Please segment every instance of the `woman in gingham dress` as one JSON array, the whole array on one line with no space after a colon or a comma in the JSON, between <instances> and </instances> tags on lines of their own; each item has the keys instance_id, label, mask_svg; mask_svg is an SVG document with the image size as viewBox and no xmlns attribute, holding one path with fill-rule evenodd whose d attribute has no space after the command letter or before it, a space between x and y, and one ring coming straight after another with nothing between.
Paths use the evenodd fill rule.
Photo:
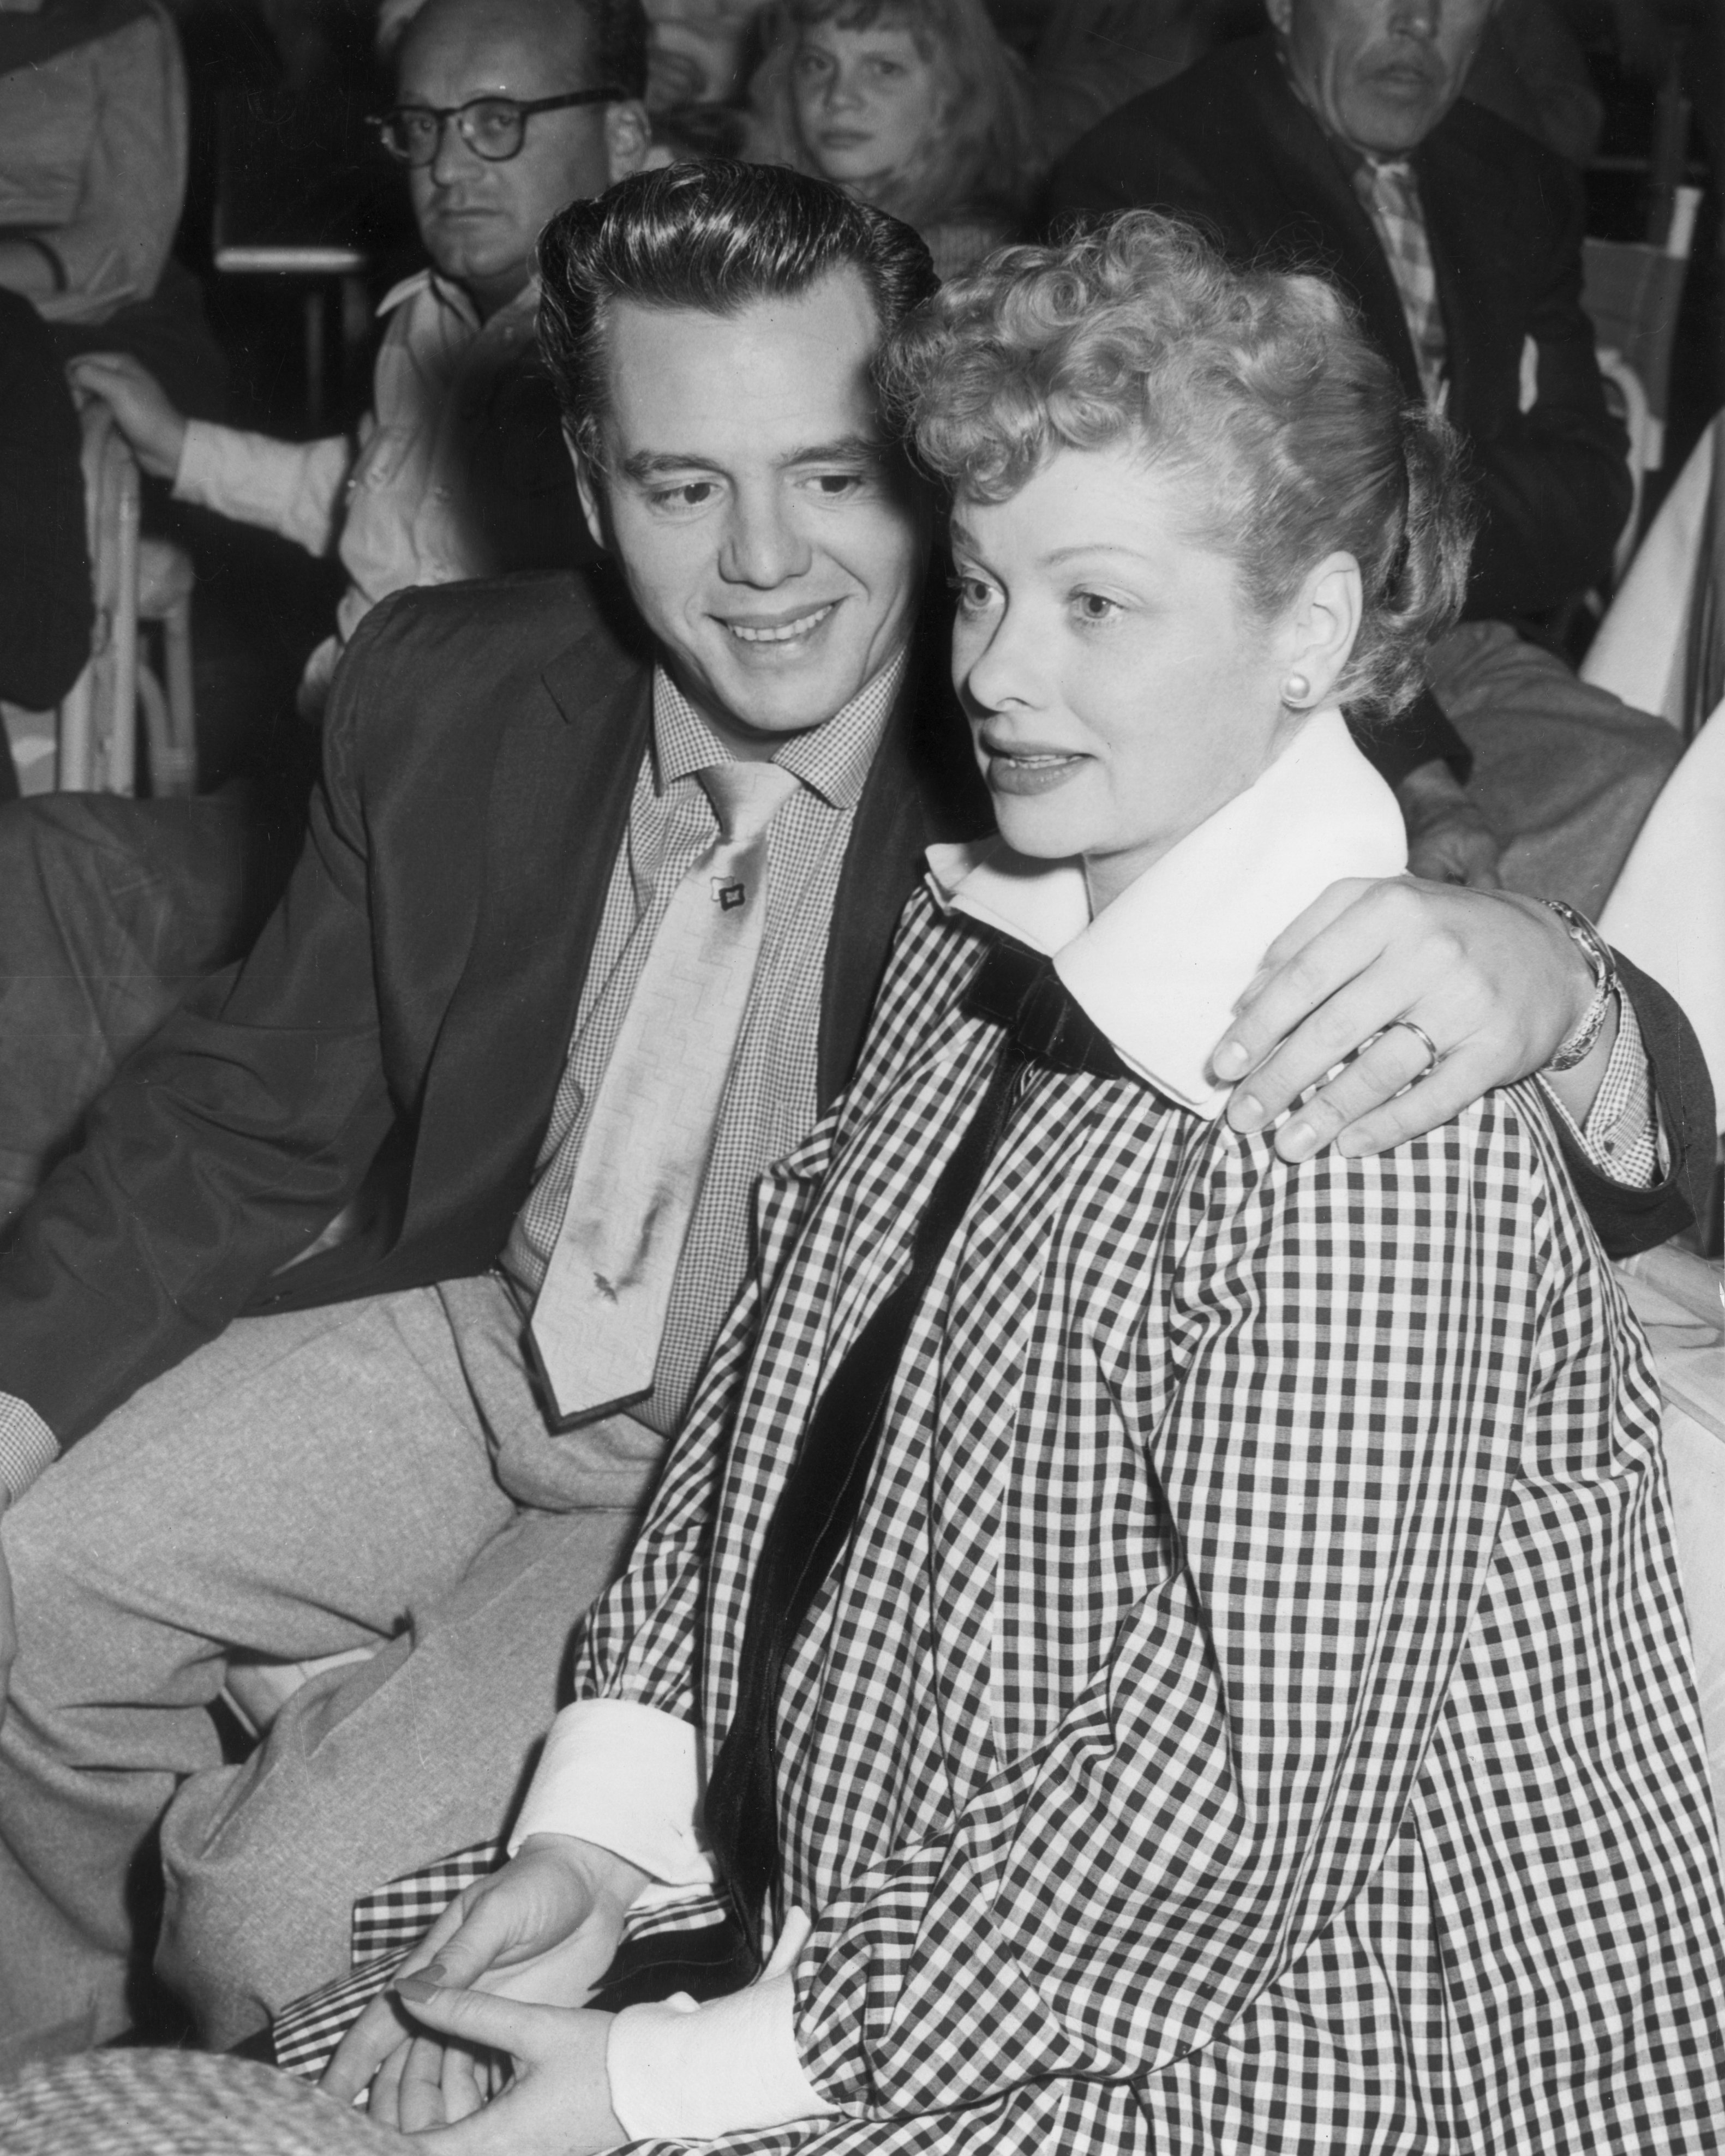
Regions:
<instances>
[{"instance_id":1,"label":"woman in gingham dress","mask_svg":"<svg viewBox=\"0 0 1725 2156\"><path fill-rule=\"evenodd\" d=\"M756 1281L730 1324L626 1574L598 1611L503 1870L436 1925L395 1997L450 2046L402 2045L381 2074L373 2111L411 2122L475 2111L428 2144L457 2153L716 2140L732 2152L1474 2152L1481 2156L1703 2151L1725 2140L1721 1892L1646 1349L1563 1175L1547 1102L1591 1094L1612 1027L1569 1075L1514 1088L1378 1158L1281 1159L1270 1135L1230 1129L1204 1057L1274 928L1338 875L1384 873L1400 840L1394 801L1348 743L1340 701L1404 702L1464 567L1442 424L1399 409L1392 375L1316 280L1232 272L1181 228L1140 214L1091 240L999 258L900 335L889 368L926 461L954 486L956 661L1004 833L994 849L940 850L906 918L859 1076L838 1110L762 1188ZM471 2045L510 2056L515 2078L481 2108ZM351 2037L330 2085L351 2094L383 2007ZM1431 1046L1404 1025L1378 1044L1417 1078Z\"/></svg>"}]
</instances>

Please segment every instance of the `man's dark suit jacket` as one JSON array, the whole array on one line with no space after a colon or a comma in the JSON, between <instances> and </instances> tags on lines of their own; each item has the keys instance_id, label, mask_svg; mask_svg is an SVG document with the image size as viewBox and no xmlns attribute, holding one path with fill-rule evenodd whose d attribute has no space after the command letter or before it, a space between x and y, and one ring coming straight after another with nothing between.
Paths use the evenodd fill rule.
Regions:
<instances>
[{"instance_id":1,"label":"man's dark suit jacket","mask_svg":"<svg viewBox=\"0 0 1725 2156\"><path fill-rule=\"evenodd\" d=\"M1604 405L1590 326L1581 305L1583 202L1579 181L1567 165L1512 126L1463 100L1413 152L1449 347L1449 416L1467 441L1482 523L1470 588L1469 613L1484 619L1543 614L1603 576L1631 500L1623 432ZM1204 223L1235 259L1319 269L1347 291L1414 399L1422 393L1410 338L1386 256L1337 151L1291 87L1270 36L1222 47L1185 74L1119 108L1069 152L1050 182L1051 216L1148 207L1185 213ZM1524 343L1538 346L1538 397L1525 414L1520 409Z\"/></svg>"},{"instance_id":2,"label":"man's dark suit jacket","mask_svg":"<svg viewBox=\"0 0 1725 2156\"><path fill-rule=\"evenodd\" d=\"M608 579L561 575L408 591L382 603L362 624L340 670L326 723L325 770L301 861L244 967L208 983L131 1062L92 1113L87 1142L48 1178L0 1260L0 1389L25 1398L66 1443L242 1313L346 1299L477 1273L495 1260L531 1181L650 725L651 649ZM829 1100L849 1077L897 919L929 842L986 829L988 809L966 742L950 721L942 622L936 608L865 786L841 872L820 1015L819 1092ZM282 1271L352 1195L381 1153L393 1199L355 1239Z\"/></svg>"},{"instance_id":3,"label":"man's dark suit jacket","mask_svg":"<svg viewBox=\"0 0 1725 2156\"><path fill-rule=\"evenodd\" d=\"M243 967L207 984L131 1062L94 1111L86 1143L49 1178L0 1260L0 1389L28 1400L65 1444L244 1312L302 1306L473 1275L495 1262L532 1180L650 723L650 651L601 582L562 576L409 591L377 607L357 634L339 673L326 722L326 773L294 880ZM841 872L826 968L819 1052L820 1095L830 1100L850 1075L896 920L930 842L986 829L987 805L947 689L944 609L928 608L902 695L865 786ZM1711 1168L1711 1101L1698 1050L1675 1004L1639 978L1635 991L1670 1118ZM1689 1217L1679 1180L1651 1193L1621 1192L1575 1159L1576 1179L1609 1245L1635 1250L1670 1235ZM395 1197L352 1240L290 1266L378 1163Z\"/></svg>"}]
</instances>

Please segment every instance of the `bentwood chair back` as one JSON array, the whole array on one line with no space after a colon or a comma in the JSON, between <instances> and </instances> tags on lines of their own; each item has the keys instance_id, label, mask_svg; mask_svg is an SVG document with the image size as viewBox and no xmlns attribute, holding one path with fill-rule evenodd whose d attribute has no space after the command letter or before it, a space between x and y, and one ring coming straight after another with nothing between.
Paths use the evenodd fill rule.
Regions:
<instances>
[{"instance_id":1,"label":"bentwood chair back","mask_svg":"<svg viewBox=\"0 0 1725 2156\"><path fill-rule=\"evenodd\" d=\"M148 747L151 791L157 797L194 792L197 775L190 618L193 578L190 561L180 547L140 533L140 474L135 459L104 403L92 398L82 412L82 459L95 607L90 659L58 711L56 785L61 790L133 794L137 789L137 720L141 711ZM160 624L165 648L165 684L140 656L140 622Z\"/></svg>"}]
</instances>

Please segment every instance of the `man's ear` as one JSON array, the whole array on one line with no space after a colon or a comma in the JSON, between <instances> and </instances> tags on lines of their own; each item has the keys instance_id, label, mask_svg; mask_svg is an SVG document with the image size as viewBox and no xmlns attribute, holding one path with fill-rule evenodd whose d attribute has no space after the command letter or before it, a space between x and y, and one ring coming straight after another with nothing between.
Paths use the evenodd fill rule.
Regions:
<instances>
[{"instance_id":1,"label":"man's ear","mask_svg":"<svg viewBox=\"0 0 1725 2156\"><path fill-rule=\"evenodd\" d=\"M594 543L603 551L611 552L603 488L588 459L565 429L564 434L565 447L570 457L585 522Z\"/></svg>"},{"instance_id":2,"label":"man's ear","mask_svg":"<svg viewBox=\"0 0 1725 2156\"><path fill-rule=\"evenodd\" d=\"M603 125L609 183L613 184L642 168L652 144L651 126L644 105L636 100L608 105L604 109Z\"/></svg>"},{"instance_id":3,"label":"man's ear","mask_svg":"<svg viewBox=\"0 0 1725 2156\"><path fill-rule=\"evenodd\" d=\"M1311 686L1299 701L1312 706L1328 702L1357 641L1363 612L1362 578L1356 558L1339 551L1324 558L1307 576L1284 618L1282 663L1287 673L1302 675Z\"/></svg>"}]
</instances>

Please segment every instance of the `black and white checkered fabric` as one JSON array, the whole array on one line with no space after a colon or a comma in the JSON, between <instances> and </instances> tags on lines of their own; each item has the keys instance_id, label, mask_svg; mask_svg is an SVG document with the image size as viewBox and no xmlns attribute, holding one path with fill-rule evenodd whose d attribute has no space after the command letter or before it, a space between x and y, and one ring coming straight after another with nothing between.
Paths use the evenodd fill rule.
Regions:
<instances>
[{"instance_id":1,"label":"black and white checkered fabric","mask_svg":"<svg viewBox=\"0 0 1725 2156\"><path fill-rule=\"evenodd\" d=\"M1267 1141L1188 1116L1132 1081L1036 1074L912 1332L855 1541L793 1654L781 1702L780 1806L788 1899L818 1913L796 1976L798 2053L841 2118L727 2139L732 2151L1370 2153L1702 2151L1725 2138L1719 1864L1674 1564L1650 1356L1568 1185L1538 1094L1518 1087L1379 1158L1281 1163ZM904 1264L908 1235L993 1055L993 1029L956 1012L977 947L920 899L912 906L858 1081L844 1106L763 1187L758 1283L727 1329L629 1569L589 1623L578 1686L696 1720L711 1748L728 1725L754 1550L822 1380Z\"/></svg>"}]
</instances>

